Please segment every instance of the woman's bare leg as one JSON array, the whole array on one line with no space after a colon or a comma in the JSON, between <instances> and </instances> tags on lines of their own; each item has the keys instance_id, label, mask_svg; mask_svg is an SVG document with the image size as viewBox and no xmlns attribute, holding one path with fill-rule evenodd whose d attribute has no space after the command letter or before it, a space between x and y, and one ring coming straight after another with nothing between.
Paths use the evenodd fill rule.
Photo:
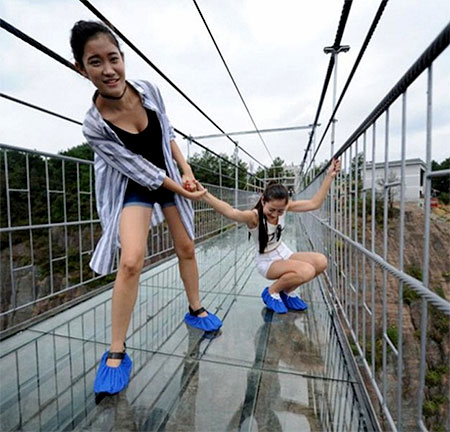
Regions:
<instances>
[{"instance_id":1,"label":"woman's bare leg","mask_svg":"<svg viewBox=\"0 0 450 432\"><path fill-rule=\"evenodd\" d=\"M287 260L281 260L273 262L269 268L266 277L275 281L269 288L269 293L272 294L283 291L287 293L292 291L300 285L309 281L316 276L316 270L310 263L289 259Z\"/></svg>"},{"instance_id":2,"label":"woman's bare leg","mask_svg":"<svg viewBox=\"0 0 450 432\"><path fill-rule=\"evenodd\" d=\"M110 349L111 352L121 352L123 349L123 344L125 340L133 309L137 298L139 277L142 269L145 254L151 216L152 212L151 208L140 206L127 206L122 210L119 227L121 247L121 253L119 267L113 290L112 301L112 341ZM114 367L119 365L122 360L108 359L107 362L108 366Z\"/></svg>"},{"instance_id":3,"label":"woman's bare leg","mask_svg":"<svg viewBox=\"0 0 450 432\"><path fill-rule=\"evenodd\" d=\"M174 206L170 206L163 209L164 215L167 221L174 243L174 248L179 260L179 267L181 275L190 307L194 310L198 310L201 306L199 294L199 279L198 268L195 253L195 245L188 235L180 216L178 209ZM208 314L204 312L198 317L204 317Z\"/></svg>"},{"instance_id":4,"label":"woman's bare leg","mask_svg":"<svg viewBox=\"0 0 450 432\"><path fill-rule=\"evenodd\" d=\"M289 260L294 260L304 262L311 264L315 268L316 276L326 270L327 266L327 258L323 254L315 252L297 252L292 254L289 258Z\"/></svg>"}]
</instances>

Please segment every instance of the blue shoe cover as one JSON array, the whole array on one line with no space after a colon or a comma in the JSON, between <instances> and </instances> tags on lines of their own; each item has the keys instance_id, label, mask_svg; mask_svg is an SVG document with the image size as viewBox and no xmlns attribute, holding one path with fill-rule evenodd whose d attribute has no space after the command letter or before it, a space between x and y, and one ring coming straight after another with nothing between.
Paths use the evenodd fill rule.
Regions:
<instances>
[{"instance_id":1,"label":"blue shoe cover","mask_svg":"<svg viewBox=\"0 0 450 432\"><path fill-rule=\"evenodd\" d=\"M191 326L207 332L216 331L223 325L222 321L215 315L207 311L208 316L202 317L195 316L188 312L184 317L185 323Z\"/></svg>"},{"instance_id":2,"label":"blue shoe cover","mask_svg":"<svg viewBox=\"0 0 450 432\"><path fill-rule=\"evenodd\" d=\"M94 392L97 394L106 393L111 395L118 393L127 387L128 385L132 367L132 359L125 353L124 357L118 367L111 367L106 364L108 353L108 351L103 354L100 362L94 384Z\"/></svg>"},{"instance_id":3,"label":"blue shoe cover","mask_svg":"<svg viewBox=\"0 0 450 432\"><path fill-rule=\"evenodd\" d=\"M274 298L269 292L269 288L267 286L263 291L261 296L268 309L280 314L283 314L288 312L288 310L285 305L281 299Z\"/></svg>"},{"instance_id":4,"label":"blue shoe cover","mask_svg":"<svg viewBox=\"0 0 450 432\"><path fill-rule=\"evenodd\" d=\"M306 310L308 307L307 303L302 300L298 294L294 297L286 295L284 292L280 292L280 296L283 302L287 308L292 310L301 311Z\"/></svg>"}]
</instances>

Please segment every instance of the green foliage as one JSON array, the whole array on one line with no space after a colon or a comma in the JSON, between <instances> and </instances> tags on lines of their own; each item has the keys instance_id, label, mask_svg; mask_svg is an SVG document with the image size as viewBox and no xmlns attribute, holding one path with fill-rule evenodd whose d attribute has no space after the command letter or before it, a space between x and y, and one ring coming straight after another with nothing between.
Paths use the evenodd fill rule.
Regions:
<instances>
[{"instance_id":1,"label":"green foliage","mask_svg":"<svg viewBox=\"0 0 450 432\"><path fill-rule=\"evenodd\" d=\"M431 184L433 189L438 191L438 198L446 204L449 204L450 177L450 176L446 175L448 176L433 177ZM432 160L432 170L435 171L449 169L450 167L450 156L440 163Z\"/></svg>"},{"instance_id":2,"label":"green foliage","mask_svg":"<svg viewBox=\"0 0 450 432\"><path fill-rule=\"evenodd\" d=\"M438 414L440 409L440 406L445 404L447 400L446 396L443 394L436 394L438 395L434 395L431 397L426 399L423 405L423 411L424 417L430 417L434 416Z\"/></svg>"},{"instance_id":3,"label":"green foliage","mask_svg":"<svg viewBox=\"0 0 450 432\"><path fill-rule=\"evenodd\" d=\"M422 281L423 279L422 269L415 263L412 263L406 267L405 272L416 279Z\"/></svg>"},{"instance_id":4,"label":"green foliage","mask_svg":"<svg viewBox=\"0 0 450 432\"><path fill-rule=\"evenodd\" d=\"M410 305L414 302L420 299L420 296L411 288L407 286L404 286L403 291L403 299L406 304Z\"/></svg>"},{"instance_id":5,"label":"green foliage","mask_svg":"<svg viewBox=\"0 0 450 432\"><path fill-rule=\"evenodd\" d=\"M434 401L430 400L426 400L423 405L423 413L425 417L431 417L435 415L439 412L439 405Z\"/></svg>"},{"instance_id":6,"label":"green foliage","mask_svg":"<svg viewBox=\"0 0 450 432\"><path fill-rule=\"evenodd\" d=\"M443 383L444 376L449 373L449 368L447 365L443 364L437 366L433 368L429 368L426 374L425 380L428 387L437 386Z\"/></svg>"},{"instance_id":7,"label":"green foliage","mask_svg":"<svg viewBox=\"0 0 450 432\"><path fill-rule=\"evenodd\" d=\"M433 340L439 344L448 338L448 334L450 331L450 318L434 307L430 306L429 308L430 312L430 317L429 321L432 327L429 330L429 337Z\"/></svg>"},{"instance_id":8,"label":"green foliage","mask_svg":"<svg viewBox=\"0 0 450 432\"><path fill-rule=\"evenodd\" d=\"M420 295L416 293L413 289L407 286L404 286L403 293L403 298L405 303L409 305L416 301L420 299ZM410 264L405 267L405 272L416 279L422 281L423 277L422 270L415 262Z\"/></svg>"},{"instance_id":9,"label":"green foliage","mask_svg":"<svg viewBox=\"0 0 450 432\"><path fill-rule=\"evenodd\" d=\"M78 206L80 201L81 219L91 218L89 196L84 194L78 194L78 183L80 192L93 192L94 185L93 167L86 164L55 158L47 158L29 153L23 153L19 151L10 150L0 153L0 225L3 227L7 225L7 219L8 197L6 193L6 179L10 189L19 189L26 190L29 182L29 205L27 192L9 191L9 204L12 226L44 224L61 222L78 220ZM84 160L93 160L93 152L86 143L63 152L62 154ZM14 240L14 244L24 241L18 233ZM5 159L7 160L8 175L6 178ZM94 211L92 218L97 217ZM28 216L31 212L31 220ZM61 191L65 191L65 196Z\"/></svg>"},{"instance_id":10,"label":"green foliage","mask_svg":"<svg viewBox=\"0 0 450 432\"><path fill-rule=\"evenodd\" d=\"M441 376L435 371L430 370L428 371L427 371L425 379L426 385L429 387L433 386L437 386L441 381Z\"/></svg>"},{"instance_id":11,"label":"green foliage","mask_svg":"<svg viewBox=\"0 0 450 432\"><path fill-rule=\"evenodd\" d=\"M394 345L397 349L398 347L398 330L396 326L395 325L391 325L387 330L387 334L391 341Z\"/></svg>"},{"instance_id":12,"label":"green foliage","mask_svg":"<svg viewBox=\"0 0 450 432\"><path fill-rule=\"evenodd\" d=\"M445 295L444 291L441 285L439 284L434 287L434 289L435 293L439 295L441 297L445 299L446 298Z\"/></svg>"},{"instance_id":13,"label":"green foliage","mask_svg":"<svg viewBox=\"0 0 450 432\"><path fill-rule=\"evenodd\" d=\"M359 352L357 346L354 342L350 341L349 340L350 347L354 356L359 356Z\"/></svg>"},{"instance_id":14,"label":"green foliage","mask_svg":"<svg viewBox=\"0 0 450 432\"><path fill-rule=\"evenodd\" d=\"M235 165L231 164L235 162L227 154L220 154L228 163L218 158L205 150L202 154L195 153L191 158L189 162L196 178L201 183L206 183L216 185L220 185L220 172L222 175L222 186L233 188L235 185ZM248 165L240 159L238 159L238 168L239 166L238 176L239 188L243 189L247 183L252 182L252 178L245 172L248 170Z\"/></svg>"},{"instance_id":15,"label":"green foliage","mask_svg":"<svg viewBox=\"0 0 450 432\"><path fill-rule=\"evenodd\" d=\"M67 151L63 151L59 153L59 154L84 160L88 160L93 161L94 159L94 153L91 147L86 143L79 145L69 149Z\"/></svg>"},{"instance_id":16,"label":"green foliage","mask_svg":"<svg viewBox=\"0 0 450 432\"><path fill-rule=\"evenodd\" d=\"M439 199L446 205L450 204L450 194L448 192L444 192L442 190L438 196Z\"/></svg>"},{"instance_id":17,"label":"green foliage","mask_svg":"<svg viewBox=\"0 0 450 432\"><path fill-rule=\"evenodd\" d=\"M378 368L381 366L382 360L382 339L383 338L379 337L375 340L375 367ZM366 359L369 365L373 364L372 363L372 345L370 341L367 341L366 346Z\"/></svg>"},{"instance_id":18,"label":"green foliage","mask_svg":"<svg viewBox=\"0 0 450 432\"><path fill-rule=\"evenodd\" d=\"M375 207L374 205L375 219L377 226L382 226L383 222L383 207L384 205L381 193L375 191ZM368 190L366 197L366 214L372 216L372 195L373 195L371 190Z\"/></svg>"},{"instance_id":19,"label":"green foliage","mask_svg":"<svg viewBox=\"0 0 450 432\"><path fill-rule=\"evenodd\" d=\"M264 177L268 178L272 178L281 177L284 175L283 172L283 166L286 162L277 156L273 161L271 166L266 170L266 173L264 173L264 169L260 166L256 172L256 176L263 179Z\"/></svg>"}]
</instances>

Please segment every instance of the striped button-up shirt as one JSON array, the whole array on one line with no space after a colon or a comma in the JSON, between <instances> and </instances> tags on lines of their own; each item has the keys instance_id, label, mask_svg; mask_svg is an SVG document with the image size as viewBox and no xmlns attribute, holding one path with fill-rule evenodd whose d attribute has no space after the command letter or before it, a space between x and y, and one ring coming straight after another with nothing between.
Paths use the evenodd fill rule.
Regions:
<instances>
[{"instance_id":1,"label":"striped button-up shirt","mask_svg":"<svg viewBox=\"0 0 450 432\"><path fill-rule=\"evenodd\" d=\"M120 246L119 231L119 221L125 192L129 178L150 189L158 189L167 175L175 181L181 184L180 174L173 160L170 142L175 136L173 129L166 114L164 103L158 88L154 85L146 81L135 81L127 81L139 93L143 106L156 112L161 125L162 135L162 144L165 161L168 173L157 167L140 155L134 153L127 149L115 133L104 120L94 103L87 113L83 125L83 133L88 143L95 152L94 161L96 204L102 228L102 235L95 249L89 266L97 273L104 275L113 272L117 250ZM194 236L193 209L190 201L175 193L175 203L179 211L183 223L191 240ZM152 217L152 225L155 226L165 220L160 206L155 204Z\"/></svg>"}]
</instances>

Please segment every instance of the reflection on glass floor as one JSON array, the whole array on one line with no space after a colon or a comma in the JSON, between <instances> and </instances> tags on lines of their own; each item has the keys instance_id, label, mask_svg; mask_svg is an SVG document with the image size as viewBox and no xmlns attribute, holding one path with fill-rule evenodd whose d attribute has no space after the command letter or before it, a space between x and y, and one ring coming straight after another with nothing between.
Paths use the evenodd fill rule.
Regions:
<instances>
[{"instance_id":1,"label":"reflection on glass floor","mask_svg":"<svg viewBox=\"0 0 450 432\"><path fill-rule=\"evenodd\" d=\"M169 260L142 275L140 292L127 339L128 352L133 360L132 379L126 391L95 405L92 388L98 361L108 345L110 330L110 292L106 292L2 342L1 360L1 430L181 431L346 431L366 430L366 426L355 393L358 385L348 372L327 306L316 281L302 288L302 295L309 305L308 312L274 315L264 307L260 295L266 281L256 273L252 261L253 252L244 228L207 241L197 248L203 305L223 319L224 324L220 335L213 339L204 338L202 333L185 325L186 301L175 259ZM300 233L292 229L287 235L293 249L303 241ZM302 249L307 250L306 240Z\"/></svg>"}]
</instances>

